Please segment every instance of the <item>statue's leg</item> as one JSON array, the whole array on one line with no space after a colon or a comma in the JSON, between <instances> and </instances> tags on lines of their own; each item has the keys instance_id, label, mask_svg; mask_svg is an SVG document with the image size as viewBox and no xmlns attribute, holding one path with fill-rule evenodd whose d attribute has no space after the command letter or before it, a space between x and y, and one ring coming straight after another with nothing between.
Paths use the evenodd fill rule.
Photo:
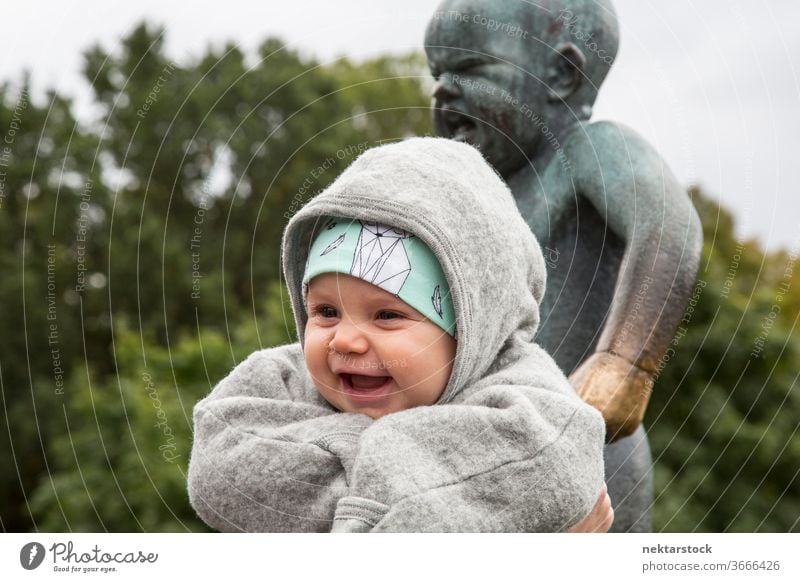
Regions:
<instances>
[{"instance_id":1,"label":"statue's leg","mask_svg":"<svg viewBox=\"0 0 800 582\"><path fill-rule=\"evenodd\" d=\"M644 427L640 426L632 435L606 446L604 453L606 481L615 516L610 532L650 532L652 528L650 510L653 499L653 477L652 458L648 440Z\"/></svg>"}]
</instances>

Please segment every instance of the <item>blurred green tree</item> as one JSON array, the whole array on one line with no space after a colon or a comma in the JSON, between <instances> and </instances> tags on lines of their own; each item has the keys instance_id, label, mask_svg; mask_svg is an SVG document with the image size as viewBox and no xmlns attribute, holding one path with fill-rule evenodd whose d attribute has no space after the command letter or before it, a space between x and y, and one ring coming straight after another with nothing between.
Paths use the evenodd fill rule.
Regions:
<instances>
[{"instance_id":1,"label":"blurred green tree","mask_svg":"<svg viewBox=\"0 0 800 582\"><path fill-rule=\"evenodd\" d=\"M654 531L690 531L713 532L800 531L800 488L797 481L800 468L800 396L796 361L800 361L800 339L797 329L800 282L793 267L797 256L785 251L765 253L755 241L736 237L733 216L695 188L690 193L703 222L705 242L694 297L673 341L674 352L662 360L663 370L656 384L645 421L649 431L655 467Z\"/></svg>"},{"instance_id":2,"label":"blurred green tree","mask_svg":"<svg viewBox=\"0 0 800 582\"><path fill-rule=\"evenodd\" d=\"M63 424L64 389L73 362L81 358L81 328L94 329L100 324L95 313L81 321L77 295L73 290L78 272L76 239L100 219L103 211L94 203L81 201L88 187L99 181L99 170L93 163L99 139L78 127L70 111L71 100L50 92L34 102L27 77L16 90L8 82L0 87L0 283L0 384L4 413L0 419L0 527L15 531L31 527L26 495L49 471L46 442ZM81 265L86 265L86 257L81 256Z\"/></svg>"}]
</instances>

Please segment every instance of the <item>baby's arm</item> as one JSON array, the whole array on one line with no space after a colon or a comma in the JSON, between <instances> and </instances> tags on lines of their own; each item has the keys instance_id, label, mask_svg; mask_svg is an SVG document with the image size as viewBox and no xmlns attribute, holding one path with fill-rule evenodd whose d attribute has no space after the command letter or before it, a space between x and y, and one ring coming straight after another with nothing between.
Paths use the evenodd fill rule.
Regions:
<instances>
[{"instance_id":1,"label":"baby's arm","mask_svg":"<svg viewBox=\"0 0 800 582\"><path fill-rule=\"evenodd\" d=\"M344 463L349 463L361 432L373 421L365 415L342 413L304 396L302 377L304 362L298 343L253 353L218 384L209 396L197 404L194 411L195 433L188 477L190 501L200 517L212 527L224 531L330 531L337 500L348 493Z\"/></svg>"},{"instance_id":2,"label":"baby's arm","mask_svg":"<svg viewBox=\"0 0 800 582\"><path fill-rule=\"evenodd\" d=\"M641 423L660 359L668 348L692 291L697 271L702 245L702 231L699 219L689 198L657 152L642 138L625 126L607 122L585 125L585 130L572 133L566 148L575 168L579 168L575 181L578 193L590 201L609 226L625 242L625 252L609 313L595 352L570 377L581 397L602 411L607 424L607 438L614 440L631 434Z\"/></svg>"},{"instance_id":3,"label":"baby's arm","mask_svg":"<svg viewBox=\"0 0 800 582\"><path fill-rule=\"evenodd\" d=\"M416 408L384 416L363 432L352 474L350 495L338 503L333 532L386 531L453 531L478 532L563 531L579 522L593 507L604 485L603 452L604 423L600 414L577 397L562 372L538 345L519 346L527 365L515 372L490 376L470 388L459 403Z\"/></svg>"}]
</instances>

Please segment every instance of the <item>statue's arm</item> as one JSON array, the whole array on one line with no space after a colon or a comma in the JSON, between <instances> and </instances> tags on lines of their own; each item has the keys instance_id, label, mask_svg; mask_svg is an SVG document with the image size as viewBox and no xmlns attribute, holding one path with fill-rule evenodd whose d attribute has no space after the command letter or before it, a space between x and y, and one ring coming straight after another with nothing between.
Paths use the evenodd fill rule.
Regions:
<instances>
[{"instance_id":1,"label":"statue's arm","mask_svg":"<svg viewBox=\"0 0 800 582\"><path fill-rule=\"evenodd\" d=\"M624 241L625 251L609 313L594 355L575 371L571 379L581 395L602 410L606 419L609 440L630 434L640 424L661 358L669 346L692 292L702 247L702 230L698 216L687 194L656 151L642 138L626 127L608 122L590 124L570 144L569 158L574 162L576 187L604 219L609 228Z\"/></svg>"}]
</instances>

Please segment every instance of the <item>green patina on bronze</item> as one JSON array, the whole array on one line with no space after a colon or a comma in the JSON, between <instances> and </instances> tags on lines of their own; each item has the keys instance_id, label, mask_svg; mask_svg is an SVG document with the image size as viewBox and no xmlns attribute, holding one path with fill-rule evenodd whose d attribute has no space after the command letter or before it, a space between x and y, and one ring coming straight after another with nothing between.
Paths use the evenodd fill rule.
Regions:
<instances>
[{"instance_id":1,"label":"green patina on bronze","mask_svg":"<svg viewBox=\"0 0 800 582\"><path fill-rule=\"evenodd\" d=\"M589 121L597 94L618 52L619 30L616 14L609 0L539 1L447 0L438 7L426 30L425 48L434 78L434 125L439 135L475 144L509 184L524 217L539 240L548 263L548 286L541 307L541 325L536 340L552 354L583 398L603 410L610 442L606 452L607 480L616 515L613 531L649 531L649 508L652 501L651 455L641 422L660 361L669 347L694 285L703 242L699 219L686 193L657 152L634 131L618 123Z\"/></svg>"}]
</instances>

